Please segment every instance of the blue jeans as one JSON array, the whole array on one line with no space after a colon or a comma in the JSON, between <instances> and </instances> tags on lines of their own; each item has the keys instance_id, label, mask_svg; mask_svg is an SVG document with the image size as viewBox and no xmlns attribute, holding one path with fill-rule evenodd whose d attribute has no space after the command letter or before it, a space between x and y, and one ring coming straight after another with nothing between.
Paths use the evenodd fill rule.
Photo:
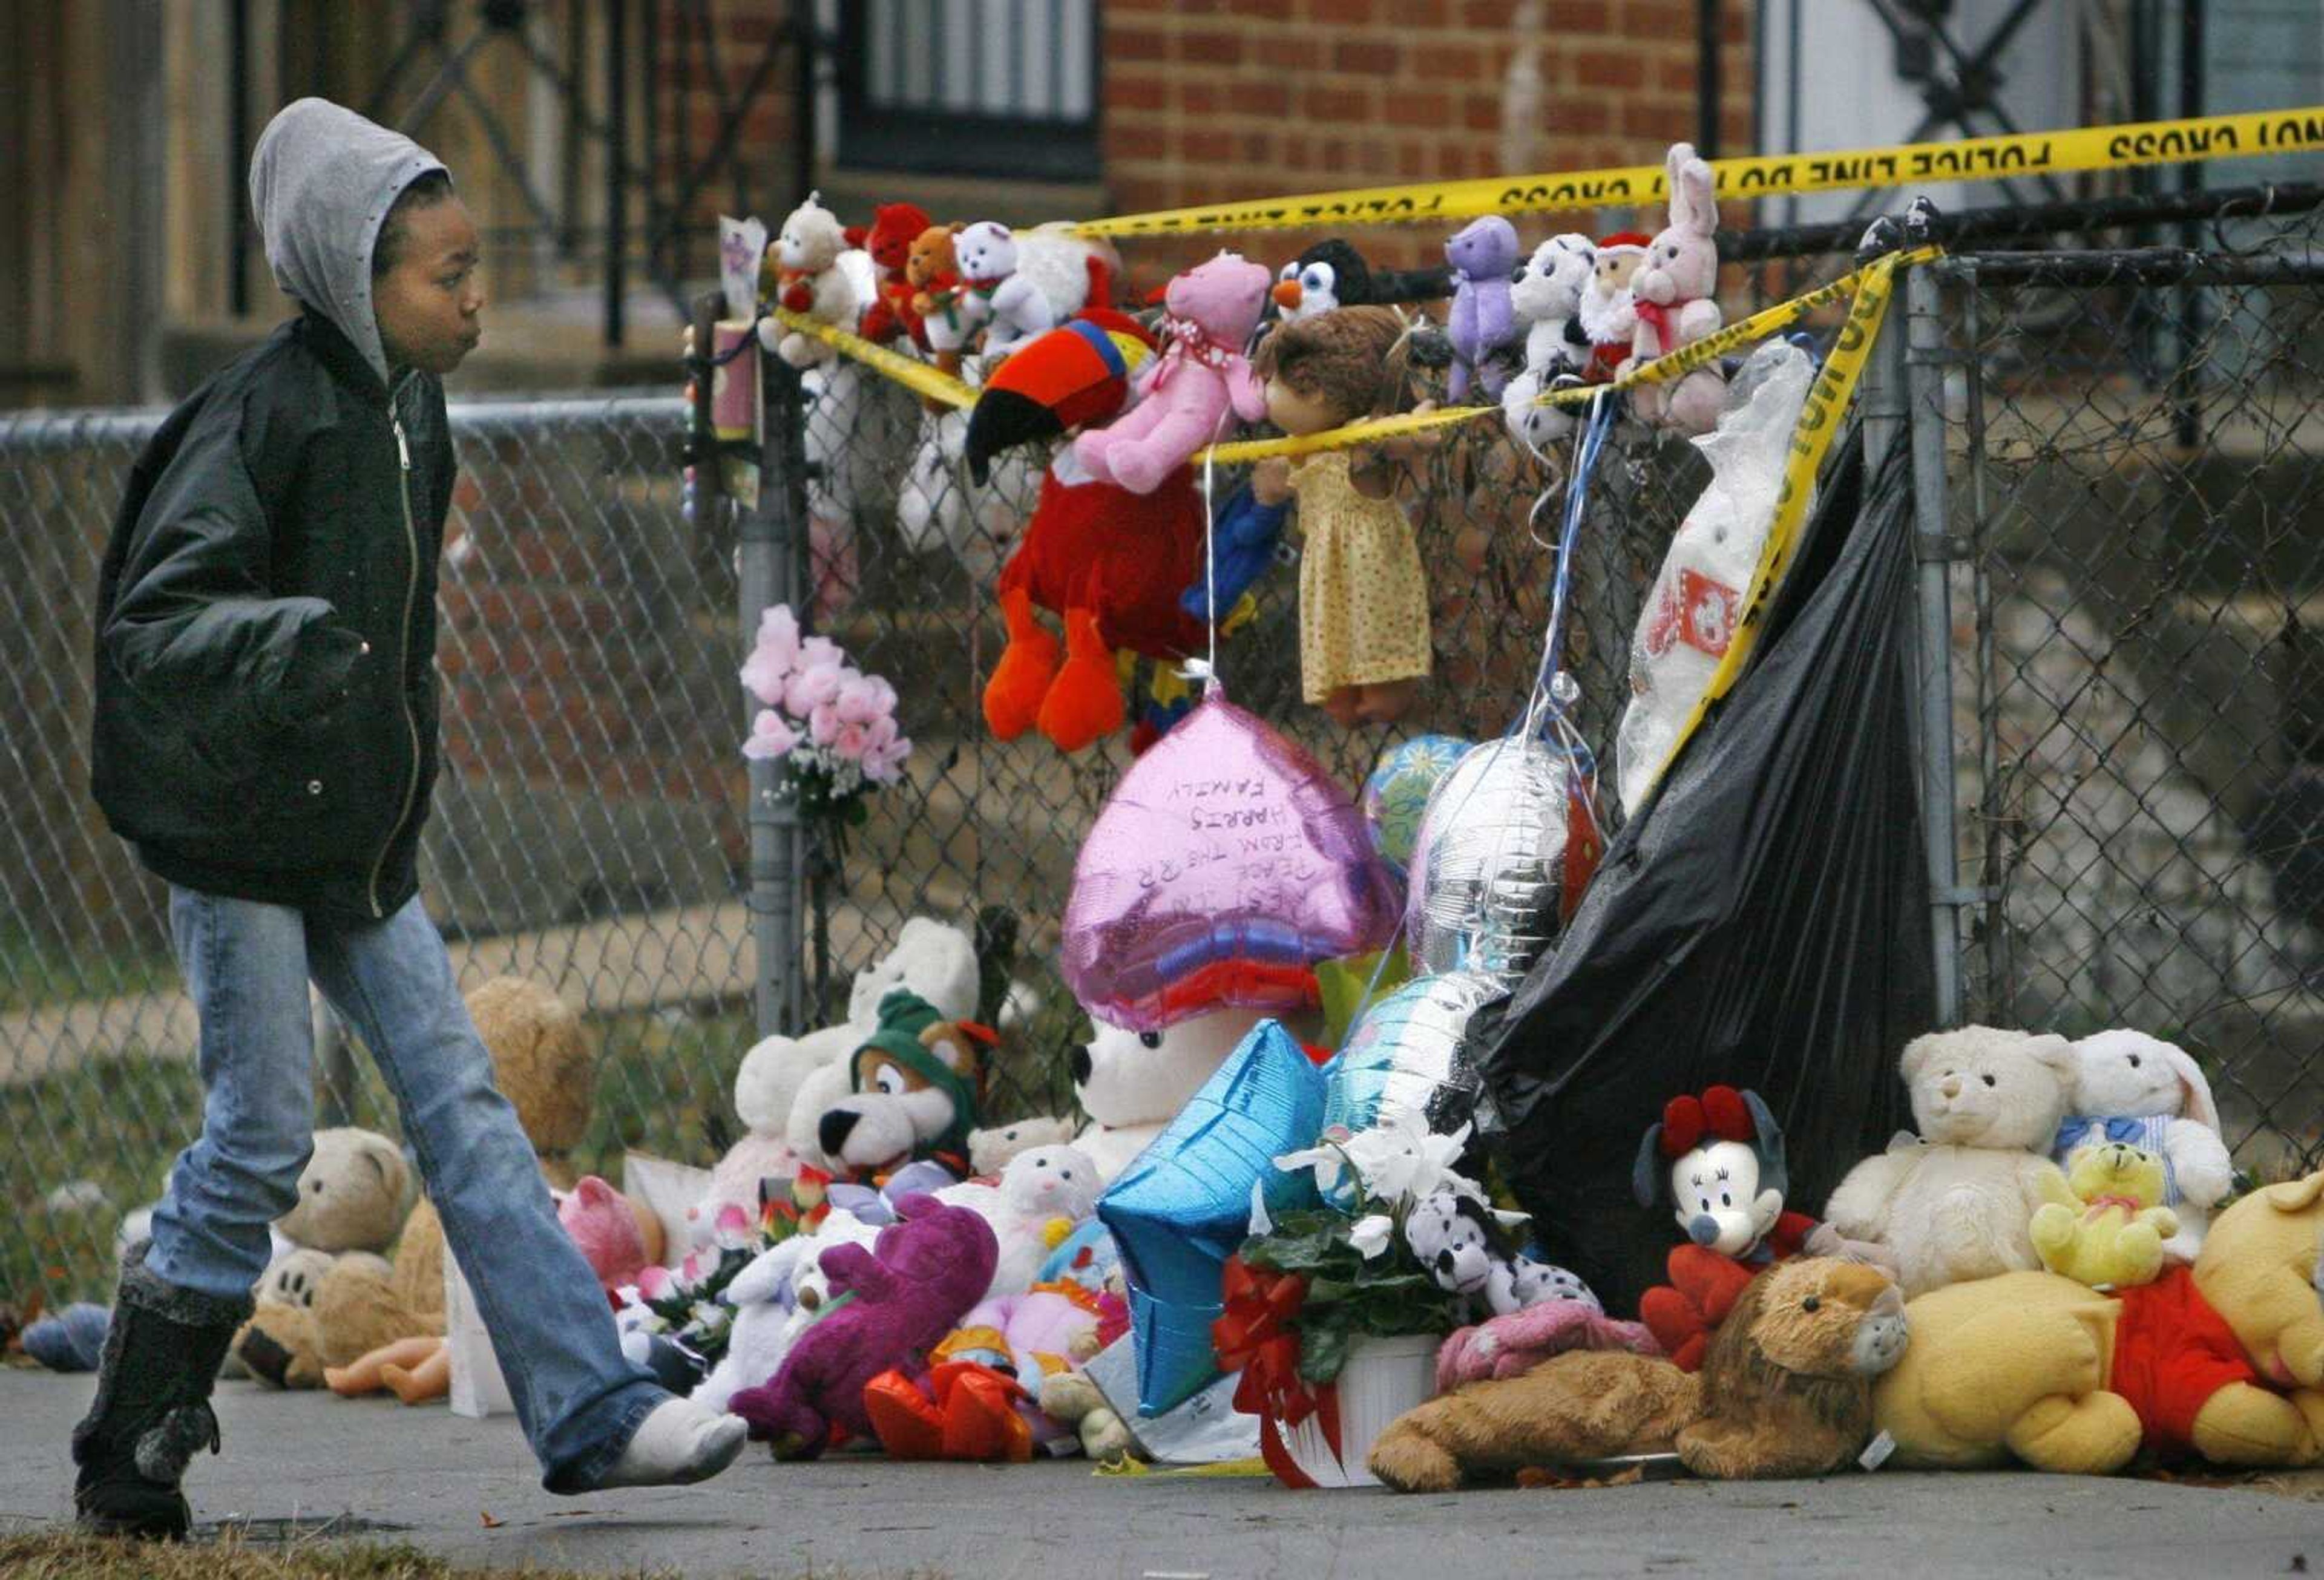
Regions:
<instances>
[{"instance_id":1,"label":"blue jeans","mask_svg":"<svg viewBox=\"0 0 2324 1580\"><path fill-rule=\"evenodd\" d=\"M444 943L417 898L384 922L356 921L171 887L172 941L199 1019L199 1067L207 1095L201 1136L178 1159L165 1199L155 1211L148 1269L169 1283L226 1299L244 1299L269 1263L269 1225L295 1203L297 1181L311 1152L313 1043L308 978L362 1037L393 1094L453 1254L470 1281L520 1420L552 1493L587 1492L609 1470L646 1414L669 1396L622 1355L611 1312L595 1274L562 1226L513 1107L495 1089L489 1056L458 993Z\"/></svg>"}]
</instances>

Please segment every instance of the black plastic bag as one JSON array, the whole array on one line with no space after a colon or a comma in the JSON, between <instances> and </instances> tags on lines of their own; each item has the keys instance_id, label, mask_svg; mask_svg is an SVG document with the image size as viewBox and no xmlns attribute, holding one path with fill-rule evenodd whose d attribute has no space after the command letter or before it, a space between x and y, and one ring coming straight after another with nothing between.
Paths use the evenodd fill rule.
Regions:
<instances>
[{"instance_id":1,"label":"black plastic bag","mask_svg":"<svg viewBox=\"0 0 2324 1580\"><path fill-rule=\"evenodd\" d=\"M1908 468L1900 447L1867 486L1859 444L1848 433L1748 666L1683 749L1652 803L1615 836L1589 894L1556 948L1506 999L1478 1012L1471 1033L1489 1095L1483 1137L1519 1203L1532 1212L1546 1255L1586 1278L1613 1312L1629 1313L1682 1236L1666 1208L1642 1209L1632 1196L1632 1167L1642 1136L1671 1098L1721 1082L1759 1091L1786 1132L1791 1209L1818 1216L1831 1188L1859 1158L1883 1149L1908 1112L1894 1063L1904 1042L1933 1023L1933 964L1910 728L1914 567Z\"/></svg>"}]
</instances>

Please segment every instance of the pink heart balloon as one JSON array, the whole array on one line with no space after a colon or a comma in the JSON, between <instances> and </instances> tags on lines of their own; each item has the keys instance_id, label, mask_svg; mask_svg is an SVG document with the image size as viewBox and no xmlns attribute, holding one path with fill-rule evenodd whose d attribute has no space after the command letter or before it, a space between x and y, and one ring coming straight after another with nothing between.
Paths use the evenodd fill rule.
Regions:
<instances>
[{"instance_id":1,"label":"pink heart balloon","mask_svg":"<svg viewBox=\"0 0 2324 1580\"><path fill-rule=\"evenodd\" d=\"M1285 1013L1316 1003L1312 967L1319 960L1384 947L1396 933L1400 904L1396 880L1376 853L1360 813L1342 788L1310 754L1214 693L1132 765L1112 793L1080 850L1064 925L1062 973L1079 1003L1095 1017L1132 1030L1150 1032L1226 1004Z\"/></svg>"}]
</instances>

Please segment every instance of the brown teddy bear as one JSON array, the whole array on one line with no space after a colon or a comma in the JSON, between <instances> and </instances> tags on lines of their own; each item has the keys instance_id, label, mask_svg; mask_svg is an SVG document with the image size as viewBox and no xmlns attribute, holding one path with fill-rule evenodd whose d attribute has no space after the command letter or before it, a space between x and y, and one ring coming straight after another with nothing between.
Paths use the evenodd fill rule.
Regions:
<instances>
[{"instance_id":1,"label":"brown teddy bear","mask_svg":"<svg viewBox=\"0 0 2324 1580\"><path fill-rule=\"evenodd\" d=\"M905 271L911 290L909 308L922 318L924 332L936 364L945 372L957 374L964 354L979 326L973 294L960 278L953 241L959 225L934 225L923 231L908 246Z\"/></svg>"},{"instance_id":2,"label":"brown teddy bear","mask_svg":"<svg viewBox=\"0 0 2324 1580\"><path fill-rule=\"evenodd\" d=\"M1668 1360L1618 1352L1569 1352L1514 1378L1472 1383L1406 1413L1381 1436L1369 1457L1373 1474L1400 1491L1448 1491L1460 1487L1466 1474L1675 1450L1684 1465L1698 1475L1725 1479L1812 1475L1838 1469L1860 1454L1872 1433L1871 1379L1895 1364L1906 1346L1904 1303L1895 1285L1877 1269L1831 1259L1806 1258L1776 1264L1760 1274L1739 1296L1698 1374L1684 1373Z\"/></svg>"},{"instance_id":3,"label":"brown teddy bear","mask_svg":"<svg viewBox=\"0 0 2324 1580\"><path fill-rule=\"evenodd\" d=\"M1875 1391L1877 1423L1896 1439L1898 1463L1923 1467L1983 1467L2017 1458L2041 1470L2103 1474L2121 1468L2142 1451L2245 1465L2300 1465L2324 1459L2324 1312L2316 1281L2324 1219L2324 1171L2247 1194L2214 1220L2192 1269L2172 1268L2156 1281L2107 1296L2051 1272L2017 1272L1942 1288L1912 1300L1913 1352Z\"/></svg>"}]
</instances>

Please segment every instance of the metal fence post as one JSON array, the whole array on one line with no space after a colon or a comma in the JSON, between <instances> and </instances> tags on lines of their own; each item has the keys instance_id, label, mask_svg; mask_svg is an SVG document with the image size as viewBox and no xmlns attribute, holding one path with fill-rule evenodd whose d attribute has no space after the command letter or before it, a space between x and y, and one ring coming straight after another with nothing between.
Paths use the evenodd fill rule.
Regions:
<instances>
[{"instance_id":1,"label":"metal fence post","mask_svg":"<svg viewBox=\"0 0 2324 1580\"><path fill-rule=\"evenodd\" d=\"M798 372L778 358L761 354L764 443L758 497L742 510L739 522L738 568L741 638L745 652L753 642L763 611L782 602L806 615L803 570L808 528L804 404ZM796 806L777 795L778 768L772 762L754 761L749 765L750 900L755 960L755 1019L760 1034L797 1033L804 1027L805 833Z\"/></svg>"},{"instance_id":2,"label":"metal fence post","mask_svg":"<svg viewBox=\"0 0 2324 1580\"><path fill-rule=\"evenodd\" d=\"M1941 283L1934 269L1918 267L1905 271L1905 334L1896 339L1906 421L1910 434L1919 615L1918 645L1923 829L1927 850L1938 1021L1944 1027L1961 1024L1963 1000L1959 911L1975 898L1961 889L1958 869L1952 656L1951 568L1967 552L1950 528L1947 473L1943 372L1947 358Z\"/></svg>"},{"instance_id":3,"label":"metal fence post","mask_svg":"<svg viewBox=\"0 0 2324 1580\"><path fill-rule=\"evenodd\" d=\"M1917 576L1915 765L1921 785L1920 810L1930 886L1931 929L1938 1022L1948 1026L1960 1024L1962 997L1956 905L1960 902L1955 853L1950 564L1954 556L1947 527L1941 368L1924 354L1941 352L1942 326L1936 316L1937 283L1928 269L1903 270L1906 311L1901 326L1895 312L1886 320L1862 379L1863 439L1868 463L1877 465L1910 436Z\"/></svg>"}]
</instances>

